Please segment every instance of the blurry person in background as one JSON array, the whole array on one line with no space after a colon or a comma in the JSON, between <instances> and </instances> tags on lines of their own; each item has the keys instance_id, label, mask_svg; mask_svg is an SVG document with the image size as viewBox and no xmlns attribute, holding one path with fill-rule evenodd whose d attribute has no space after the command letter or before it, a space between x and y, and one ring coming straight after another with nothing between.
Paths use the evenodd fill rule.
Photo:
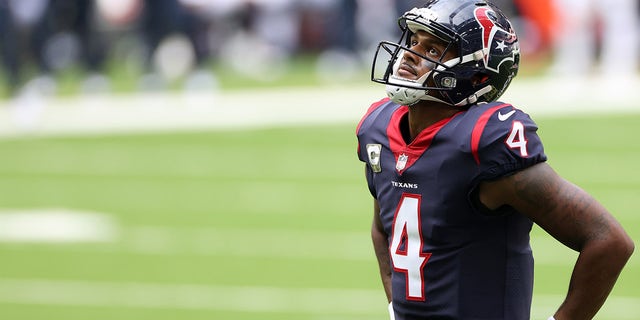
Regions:
<instances>
[{"instance_id":1,"label":"blurry person in background","mask_svg":"<svg viewBox=\"0 0 640 320\"><path fill-rule=\"evenodd\" d=\"M541 57L545 57L553 47L553 42L558 23L557 8L555 4L555 0L539 0L535 1L525 0L513 0L513 4L517 12L516 25L515 27L522 39L522 53L534 58ZM502 2L511 2L503 0L496 3L500 6Z\"/></svg>"},{"instance_id":2,"label":"blurry person in background","mask_svg":"<svg viewBox=\"0 0 640 320\"><path fill-rule=\"evenodd\" d=\"M209 54L206 43L196 41L206 40L198 33L207 31L207 25L200 20L200 16L196 15L179 0L143 0L140 22L140 33L144 41L143 70L144 74L140 80L139 88L145 90L162 90L167 88L171 82L186 76L205 61L205 55Z\"/></svg>"},{"instance_id":3,"label":"blurry person in background","mask_svg":"<svg viewBox=\"0 0 640 320\"><path fill-rule=\"evenodd\" d=\"M8 1L2 0L0 3L0 52L4 71L7 74L6 79L8 91L9 95L13 95L17 87L17 84L20 80L20 70L18 62L18 57L17 46L15 46L17 33L12 12L10 10Z\"/></svg>"},{"instance_id":4,"label":"blurry person in background","mask_svg":"<svg viewBox=\"0 0 640 320\"><path fill-rule=\"evenodd\" d=\"M50 32L45 50L46 71L59 70L67 67L80 60L87 71L101 73L103 68L106 57L105 47L100 36L96 36L95 13L95 2L83 0L50 1L43 23L46 29Z\"/></svg>"},{"instance_id":5,"label":"blurry person in background","mask_svg":"<svg viewBox=\"0 0 640 320\"><path fill-rule=\"evenodd\" d=\"M592 319L603 305L634 249L632 240L615 218L596 200L582 189L560 177L549 164L535 122L524 112L508 103L498 101L517 74L520 62L519 40L509 20L495 4L481 0L432 0L403 14L398 22L404 36L397 42L381 41L374 57L371 79L386 86L387 97L371 105L357 127L358 157L364 163L367 186L373 198L372 240L392 320L457 319L528 320L531 315L534 262L530 242L530 232L534 223L566 246L578 252L565 298L557 300L557 310L548 318L559 320Z\"/></svg>"},{"instance_id":6,"label":"blurry person in background","mask_svg":"<svg viewBox=\"0 0 640 320\"><path fill-rule=\"evenodd\" d=\"M95 2L80 0L60 0L56 1L40 0L0 0L0 45L11 96L23 85L25 90L34 90L49 94L56 90L55 74L74 66L81 66L88 74L101 75L107 55L107 45L97 33ZM106 77L102 76L102 82L106 82Z\"/></svg>"},{"instance_id":7,"label":"blurry person in background","mask_svg":"<svg viewBox=\"0 0 640 320\"><path fill-rule=\"evenodd\" d=\"M141 30L143 34L147 49L147 58L144 60L151 65L146 66L151 69L152 56L155 51L160 45L165 38L174 33L183 33L185 29L185 12L180 4L178 0L145 0L143 6L143 12L141 16Z\"/></svg>"},{"instance_id":8,"label":"blurry person in background","mask_svg":"<svg viewBox=\"0 0 640 320\"><path fill-rule=\"evenodd\" d=\"M50 2L41 23L43 30L47 30L44 48L42 52L44 63L42 72L52 75L75 66L82 68L87 80L83 84L83 90L108 90L109 82L104 74L104 69L108 54L108 46L102 35L98 33L96 2L83 0L57 0Z\"/></svg>"},{"instance_id":9,"label":"blurry person in background","mask_svg":"<svg viewBox=\"0 0 640 320\"><path fill-rule=\"evenodd\" d=\"M638 70L638 62L640 58L638 49L639 35L638 12L638 0L555 0L558 10L558 31L557 36L554 40L554 61L550 71L553 76L563 75L580 77L594 73L614 78L624 78L635 77ZM616 81L616 83L623 83L626 81Z\"/></svg>"},{"instance_id":10,"label":"blurry person in background","mask_svg":"<svg viewBox=\"0 0 640 320\"><path fill-rule=\"evenodd\" d=\"M24 82L30 77L27 73L32 65L38 66L38 71L46 70L46 63L42 54L48 32L43 21L49 4L49 0L0 0L0 52L2 56L3 69L7 76L8 95L13 96Z\"/></svg>"}]
</instances>

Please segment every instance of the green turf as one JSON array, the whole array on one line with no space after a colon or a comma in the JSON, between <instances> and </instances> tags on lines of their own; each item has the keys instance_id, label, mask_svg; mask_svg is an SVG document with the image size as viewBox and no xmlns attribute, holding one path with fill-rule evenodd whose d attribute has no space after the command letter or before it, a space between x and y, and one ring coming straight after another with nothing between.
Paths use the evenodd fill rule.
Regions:
<instances>
[{"instance_id":1,"label":"green turf","mask_svg":"<svg viewBox=\"0 0 640 320\"><path fill-rule=\"evenodd\" d=\"M109 243L48 244L0 243L0 310L3 319L332 319L386 319L386 309L368 234L372 205L363 177L363 166L357 159L353 125L169 134L59 138L29 138L0 140L0 209L65 208L105 213L112 217L121 232ZM545 118L537 119L551 165L566 178L585 188L604 203L636 239L640 239L639 209L640 174L637 168L640 114L602 117ZM166 285L170 291L183 285L201 285L211 288L273 288L293 291L290 310L269 310L269 301L257 301L255 297L246 296L246 308L218 303L226 297L214 295L199 304L197 294L183 304L143 305L144 297L132 296L130 305L118 299L119 285L129 283L144 285ZM541 297L534 301L534 318L547 317L547 309L560 303L552 298L565 293L574 254L534 228L534 247L542 262L536 266L535 292ZM640 270L635 256L614 290L612 300L597 319L635 319L619 317L620 304L638 315ZM116 285L100 302L74 302L76 298L93 295L60 284L77 282ZM295 299L297 293L304 297L307 288L345 291L353 301L316 299L317 307ZM61 292L29 292L27 281L54 282L48 289ZM157 292L159 304L164 296Z\"/></svg>"}]
</instances>

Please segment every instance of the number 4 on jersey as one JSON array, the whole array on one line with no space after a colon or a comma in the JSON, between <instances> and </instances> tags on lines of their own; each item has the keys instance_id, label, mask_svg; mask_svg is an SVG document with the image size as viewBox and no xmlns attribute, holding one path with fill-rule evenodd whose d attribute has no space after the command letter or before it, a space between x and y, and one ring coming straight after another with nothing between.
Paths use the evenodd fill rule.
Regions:
<instances>
[{"instance_id":1,"label":"number 4 on jersey","mask_svg":"<svg viewBox=\"0 0 640 320\"><path fill-rule=\"evenodd\" d=\"M393 225L392 240L390 246L390 253L394 270L404 273L406 277L406 294L407 300L425 301L424 278L423 269L431 254L422 252L423 240L421 233L420 212L420 206L421 196L412 194L404 194L397 209Z\"/></svg>"},{"instance_id":2,"label":"number 4 on jersey","mask_svg":"<svg viewBox=\"0 0 640 320\"><path fill-rule=\"evenodd\" d=\"M523 124L519 121L513 121L512 129L506 141L505 142L509 148L514 149L519 149L520 154L523 158L528 156L527 145L527 141L525 137L525 129Z\"/></svg>"}]
</instances>

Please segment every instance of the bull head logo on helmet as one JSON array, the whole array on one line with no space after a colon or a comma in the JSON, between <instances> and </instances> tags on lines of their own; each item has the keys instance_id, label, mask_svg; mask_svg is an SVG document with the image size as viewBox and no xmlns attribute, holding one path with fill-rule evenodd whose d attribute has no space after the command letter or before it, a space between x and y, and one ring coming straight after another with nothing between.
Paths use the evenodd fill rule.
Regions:
<instances>
[{"instance_id":1,"label":"bull head logo on helmet","mask_svg":"<svg viewBox=\"0 0 640 320\"><path fill-rule=\"evenodd\" d=\"M518 47L513 45L517 38L513 31L503 29L496 24L497 17L494 11L488 7L477 7L474 12L475 18L482 28L482 40L484 56L483 60L486 68L494 72L499 73L500 64L506 61L514 62ZM493 42L497 33L501 33L500 41Z\"/></svg>"}]
</instances>

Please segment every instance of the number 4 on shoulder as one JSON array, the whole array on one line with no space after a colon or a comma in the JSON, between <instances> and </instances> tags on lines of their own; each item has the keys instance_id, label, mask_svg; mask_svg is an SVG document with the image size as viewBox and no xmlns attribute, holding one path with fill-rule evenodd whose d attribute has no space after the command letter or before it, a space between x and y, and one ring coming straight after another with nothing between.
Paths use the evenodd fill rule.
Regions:
<instances>
[{"instance_id":1,"label":"number 4 on shoulder","mask_svg":"<svg viewBox=\"0 0 640 320\"><path fill-rule=\"evenodd\" d=\"M505 142L508 147L514 150L518 149L521 156L526 157L528 156L527 145L527 140L525 136L525 129L523 123L519 121L513 121L511 130L509 135Z\"/></svg>"}]
</instances>

